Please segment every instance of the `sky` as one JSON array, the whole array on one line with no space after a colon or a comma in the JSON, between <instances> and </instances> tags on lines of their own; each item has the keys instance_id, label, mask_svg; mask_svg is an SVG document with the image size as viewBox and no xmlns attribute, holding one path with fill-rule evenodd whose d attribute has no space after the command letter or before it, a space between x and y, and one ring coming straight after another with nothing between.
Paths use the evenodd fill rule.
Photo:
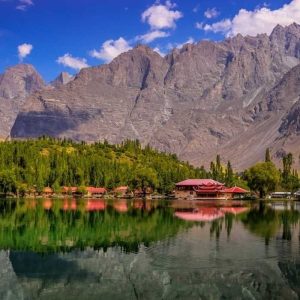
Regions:
<instances>
[{"instance_id":1,"label":"sky","mask_svg":"<svg viewBox=\"0 0 300 300\"><path fill-rule=\"evenodd\" d=\"M300 0L274 0L270 1L248 0L170 0L163 1L152 0L0 0L0 73L10 66L20 63L32 63L46 81L52 81L61 71L66 71L72 74L77 73L82 68L110 62L113 58L139 44L147 44L162 55L167 54L171 49L176 47L180 48L185 42L194 43L204 40L222 40L240 33L244 35L256 35L262 33L270 34L272 30L278 23L285 26L295 22L300 24Z\"/></svg>"}]
</instances>

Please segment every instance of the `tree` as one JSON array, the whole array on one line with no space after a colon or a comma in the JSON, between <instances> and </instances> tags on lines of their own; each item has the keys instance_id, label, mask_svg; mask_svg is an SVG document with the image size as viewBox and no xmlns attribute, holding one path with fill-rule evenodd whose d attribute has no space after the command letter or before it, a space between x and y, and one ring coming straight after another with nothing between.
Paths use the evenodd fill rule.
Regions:
<instances>
[{"instance_id":1,"label":"tree","mask_svg":"<svg viewBox=\"0 0 300 300\"><path fill-rule=\"evenodd\" d=\"M290 153L288 153L288 154L284 156L282 160L283 166L282 174L281 175L282 179L281 186L290 191L294 191L298 189L300 187L300 183L297 171L296 170L292 170L293 160L293 155Z\"/></svg>"},{"instance_id":2,"label":"tree","mask_svg":"<svg viewBox=\"0 0 300 300\"><path fill-rule=\"evenodd\" d=\"M271 162L271 156L270 149L268 148L266 149L265 158L265 162Z\"/></svg>"},{"instance_id":3,"label":"tree","mask_svg":"<svg viewBox=\"0 0 300 300\"><path fill-rule=\"evenodd\" d=\"M154 189L158 187L159 184L157 174L153 169L145 167L141 167L136 170L134 176L131 181L131 185L134 187L139 188L141 188L144 193L146 193L146 189L149 188L149 187Z\"/></svg>"},{"instance_id":4,"label":"tree","mask_svg":"<svg viewBox=\"0 0 300 300\"><path fill-rule=\"evenodd\" d=\"M6 195L9 193L16 193L17 191L17 182L14 173L10 171L2 171L0 174L0 192Z\"/></svg>"},{"instance_id":5,"label":"tree","mask_svg":"<svg viewBox=\"0 0 300 300\"><path fill-rule=\"evenodd\" d=\"M226 171L225 182L226 186L230 186L229 187L233 185L234 183L234 175L232 167L230 161L228 161Z\"/></svg>"},{"instance_id":6,"label":"tree","mask_svg":"<svg viewBox=\"0 0 300 300\"><path fill-rule=\"evenodd\" d=\"M220 155L218 155L216 156L216 160L215 162L211 162L210 167L211 175L214 180L221 181L221 182L224 181L225 178L222 165L221 164L221 159Z\"/></svg>"},{"instance_id":7,"label":"tree","mask_svg":"<svg viewBox=\"0 0 300 300\"><path fill-rule=\"evenodd\" d=\"M275 190L280 181L280 173L272 162L264 162L262 163L258 163L249 169L245 172L245 178L248 182L249 187L253 190L257 192L259 192L260 197L263 198L268 193Z\"/></svg>"}]
</instances>

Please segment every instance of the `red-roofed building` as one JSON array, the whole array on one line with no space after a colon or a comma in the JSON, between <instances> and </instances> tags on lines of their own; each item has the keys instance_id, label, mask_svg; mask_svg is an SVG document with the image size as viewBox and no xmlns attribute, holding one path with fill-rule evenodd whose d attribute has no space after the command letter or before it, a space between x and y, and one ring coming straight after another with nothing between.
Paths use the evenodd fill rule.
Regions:
<instances>
[{"instance_id":1,"label":"red-roofed building","mask_svg":"<svg viewBox=\"0 0 300 300\"><path fill-rule=\"evenodd\" d=\"M107 191L105 188L101 187L88 187L86 188L87 194L88 196L101 197L108 192Z\"/></svg>"},{"instance_id":2,"label":"red-roofed building","mask_svg":"<svg viewBox=\"0 0 300 300\"><path fill-rule=\"evenodd\" d=\"M129 195L130 195L130 190L128 186L120 186L114 189L114 193L116 197L121 197L119 198L125 197Z\"/></svg>"},{"instance_id":3,"label":"red-roofed building","mask_svg":"<svg viewBox=\"0 0 300 300\"><path fill-rule=\"evenodd\" d=\"M244 194L249 194L249 191L246 190L242 188L238 187L234 187L230 188L226 188L225 190L225 193L227 193L229 199L240 198L242 198Z\"/></svg>"},{"instance_id":4,"label":"red-roofed building","mask_svg":"<svg viewBox=\"0 0 300 300\"><path fill-rule=\"evenodd\" d=\"M48 197L52 196L54 192L53 193L53 189L49 187L45 187L43 190L43 195L44 197Z\"/></svg>"},{"instance_id":5,"label":"red-roofed building","mask_svg":"<svg viewBox=\"0 0 300 300\"><path fill-rule=\"evenodd\" d=\"M175 195L176 198L195 199L226 199L225 188L224 184L221 183L212 179L188 179L183 181L176 184Z\"/></svg>"},{"instance_id":6,"label":"red-roofed building","mask_svg":"<svg viewBox=\"0 0 300 300\"><path fill-rule=\"evenodd\" d=\"M62 189L62 193L65 194L73 194L77 193L78 189L77 187L68 187L64 186Z\"/></svg>"},{"instance_id":7,"label":"red-roofed building","mask_svg":"<svg viewBox=\"0 0 300 300\"><path fill-rule=\"evenodd\" d=\"M176 198L189 199L193 200L194 199L232 199L236 195L241 195L249 192L239 187L230 188L226 188L224 184L219 182L212 179L188 179L183 181L176 184L175 195Z\"/></svg>"}]
</instances>

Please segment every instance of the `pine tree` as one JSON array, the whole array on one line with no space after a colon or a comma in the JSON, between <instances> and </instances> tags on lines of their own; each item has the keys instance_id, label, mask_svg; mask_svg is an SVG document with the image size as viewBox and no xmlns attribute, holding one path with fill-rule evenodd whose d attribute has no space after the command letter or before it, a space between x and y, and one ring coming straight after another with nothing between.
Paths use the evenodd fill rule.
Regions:
<instances>
[{"instance_id":1,"label":"pine tree","mask_svg":"<svg viewBox=\"0 0 300 300\"><path fill-rule=\"evenodd\" d=\"M270 149L268 148L266 149L265 158L265 162L271 162L271 156Z\"/></svg>"}]
</instances>

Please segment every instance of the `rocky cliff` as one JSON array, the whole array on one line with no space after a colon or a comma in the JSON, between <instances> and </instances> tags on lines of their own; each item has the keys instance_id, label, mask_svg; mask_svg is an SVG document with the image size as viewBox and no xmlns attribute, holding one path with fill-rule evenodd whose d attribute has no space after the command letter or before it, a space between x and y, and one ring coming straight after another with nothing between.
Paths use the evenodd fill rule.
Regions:
<instances>
[{"instance_id":1,"label":"rocky cliff","mask_svg":"<svg viewBox=\"0 0 300 300\"><path fill-rule=\"evenodd\" d=\"M35 91L42 89L45 85L43 80L34 68L33 66L25 64L20 64L13 67L8 68L3 74L0 74L0 120L1 118L0 127L0 138L5 138L9 136L11 128L16 118L20 108L23 104L26 97Z\"/></svg>"},{"instance_id":2,"label":"rocky cliff","mask_svg":"<svg viewBox=\"0 0 300 300\"><path fill-rule=\"evenodd\" d=\"M207 164L218 152L227 159L231 159L237 169L243 168L263 158L266 146L273 148L275 156L283 149L290 138L286 133L285 127L294 128L294 119L298 117L297 102L299 68L300 48L300 26L295 24L286 27L276 26L270 36L263 34L254 37L238 35L222 42L203 41L196 44L187 44L181 49L176 49L164 58L146 46L139 46L121 55L107 65L83 69L72 81L57 88L40 91L28 97L17 118L11 133L12 137L36 137L44 134L81 140L93 141L105 139L113 143L118 143L127 138L141 140L143 144L150 144L162 150L177 153L181 159L188 160L195 164Z\"/></svg>"},{"instance_id":3,"label":"rocky cliff","mask_svg":"<svg viewBox=\"0 0 300 300\"><path fill-rule=\"evenodd\" d=\"M53 80L50 84L52 86L57 88L68 83L74 79L74 77L68 73L66 72L61 72L58 76L58 77Z\"/></svg>"}]
</instances>

